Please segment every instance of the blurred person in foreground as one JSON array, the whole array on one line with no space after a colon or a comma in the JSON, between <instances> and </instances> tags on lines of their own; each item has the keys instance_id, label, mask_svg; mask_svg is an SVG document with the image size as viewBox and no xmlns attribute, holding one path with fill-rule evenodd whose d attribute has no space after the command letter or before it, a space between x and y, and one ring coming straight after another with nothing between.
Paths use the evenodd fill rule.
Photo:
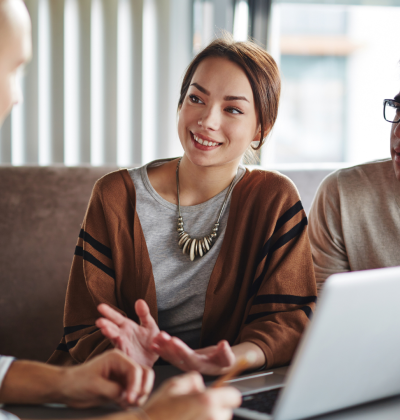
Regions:
<instances>
[{"instance_id":1,"label":"blurred person in foreground","mask_svg":"<svg viewBox=\"0 0 400 420\"><path fill-rule=\"evenodd\" d=\"M324 179L318 190L309 215L309 235L311 243L317 283L320 289L327 277L334 273L400 266L400 256L398 249L400 234L400 92L392 99L385 99L383 103L385 120L392 124L390 138L390 150L391 158L369 162L336 171Z\"/></svg>"},{"instance_id":2,"label":"blurred person in foreground","mask_svg":"<svg viewBox=\"0 0 400 420\"><path fill-rule=\"evenodd\" d=\"M126 407L130 405L145 405L135 410L109 415L109 419L188 419L229 419L232 415L232 408L240 404L240 394L233 388L223 388L206 391L201 376L194 372L181 377L174 378L168 382L145 403L153 385L154 373L150 368L139 365L118 350L111 350L82 365L71 367L55 367L36 362L16 360L12 357L0 356L0 404L41 404L51 402L64 403L72 407L85 408L111 401ZM0 126L14 105L22 100L22 95L18 80L18 74L21 68L31 58L31 25L28 13L22 0L0 0ZM0 420L15 418L12 414L0 410Z\"/></svg>"}]
</instances>

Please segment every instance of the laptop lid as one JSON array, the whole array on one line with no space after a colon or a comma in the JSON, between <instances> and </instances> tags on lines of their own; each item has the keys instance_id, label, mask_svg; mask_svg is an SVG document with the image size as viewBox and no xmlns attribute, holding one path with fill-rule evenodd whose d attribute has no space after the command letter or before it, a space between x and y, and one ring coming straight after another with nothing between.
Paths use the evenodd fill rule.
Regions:
<instances>
[{"instance_id":1,"label":"laptop lid","mask_svg":"<svg viewBox=\"0 0 400 420\"><path fill-rule=\"evenodd\" d=\"M400 268L381 269L337 274L332 276L326 281L313 318L301 341L289 371L285 387L278 400L272 417L277 420L292 420L305 418L367 402L373 400L400 394Z\"/></svg>"}]
</instances>

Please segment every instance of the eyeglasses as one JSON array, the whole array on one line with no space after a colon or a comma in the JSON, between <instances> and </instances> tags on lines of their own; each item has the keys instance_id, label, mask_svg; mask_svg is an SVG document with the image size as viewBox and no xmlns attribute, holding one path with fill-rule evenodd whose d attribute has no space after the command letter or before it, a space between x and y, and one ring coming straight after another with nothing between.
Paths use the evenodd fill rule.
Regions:
<instances>
[{"instance_id":1,"label":"eyeglasses","mask_svg":"<svg viewBox=\"0 0 400 420\"><path fill-rule=\"evenodd\" d=\"M400 102L396 102L395 100L389 99L385 99L383 102L384 107L384 111L383 115L385 120L391 123L396 123L400 122Z\"/></svg>"}]
</instances>

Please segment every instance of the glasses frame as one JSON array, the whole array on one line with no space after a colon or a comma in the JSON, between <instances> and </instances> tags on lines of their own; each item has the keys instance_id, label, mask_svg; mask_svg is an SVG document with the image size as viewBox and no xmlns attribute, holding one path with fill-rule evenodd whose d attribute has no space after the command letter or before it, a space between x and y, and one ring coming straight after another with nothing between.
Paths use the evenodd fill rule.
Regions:
<instances>
[{"instance_id":1,"label":"glasses frame","mask_svg":"<svg viewBox=\"0 0 400 420\"><path fill-rule=\"evenodd\" d=\"M394 123L399 123L400 121L400 117L396 120L392 121L388 120L385 115L386 106L388 105L394 108L397 108L392 106L392 103L397 103L400 107L400 102L396 101L393 99L384 99L383 102L383 114L384 118L387 122Z\"/></svg>"}]
</instances>

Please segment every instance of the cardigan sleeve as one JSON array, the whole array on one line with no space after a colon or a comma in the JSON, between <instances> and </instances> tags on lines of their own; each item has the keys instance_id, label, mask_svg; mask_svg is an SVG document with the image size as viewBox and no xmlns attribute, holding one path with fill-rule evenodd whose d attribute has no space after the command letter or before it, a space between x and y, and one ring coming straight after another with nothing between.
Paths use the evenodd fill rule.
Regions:
<instances>
[{"instance_id":1,"label":"cardigan sleeve","mask_svg":"<svg viewBox=\"0 0 400 420\"><path fill-rule=\"evenodd\" d=\"M101 303L106 303L123 314L117 306L114 264L109 235L110 225L113 221L111 217L105 215L106 210L103 201L104 183L102 178L95 184L79 235L74 255L67 288L64 312L64 334L60 343L48 362L53 364L66 365L81 363L112 347L111 342L103 336L101 332L95 325L96 320L100 315L96 307Z\"/></svg>"},{"instance_id":2,"label":"cardigan sleeve","mask_svg":"<svg viewBox=\"0 0 400 420\"><path fill-rule=\"evenodd\" d=\"M315 306L316 300L316 285L310 246L307 230L307 218L296 189L290 180L280 180L279 190L285 190L278 199L274 201L275 212L274 216L270 205L265 214L269 215L267 223L271 226L258 255L257 267L253 281L249 289L247 309L239 335L235 343L251 342L259 346L263 351L266 357L266 367L282 366L289 363Z\"/></svg>"},{"instance_id":3,"label":"cardigan sleeve","mask_svg":"<svg viewBox=\"0 0 400 420\"><path fill-rule=\"evenodd\" d=\"M332 274L349 271L350 267L344 241L342 226L342 220L340 206L340 197L338 185L338 178L339 172L335 172L327 177L321 184L318 190L310 211L309 235L310 239L316 278L319 290L327 278Z\"/></svg>"}]
</instances>

